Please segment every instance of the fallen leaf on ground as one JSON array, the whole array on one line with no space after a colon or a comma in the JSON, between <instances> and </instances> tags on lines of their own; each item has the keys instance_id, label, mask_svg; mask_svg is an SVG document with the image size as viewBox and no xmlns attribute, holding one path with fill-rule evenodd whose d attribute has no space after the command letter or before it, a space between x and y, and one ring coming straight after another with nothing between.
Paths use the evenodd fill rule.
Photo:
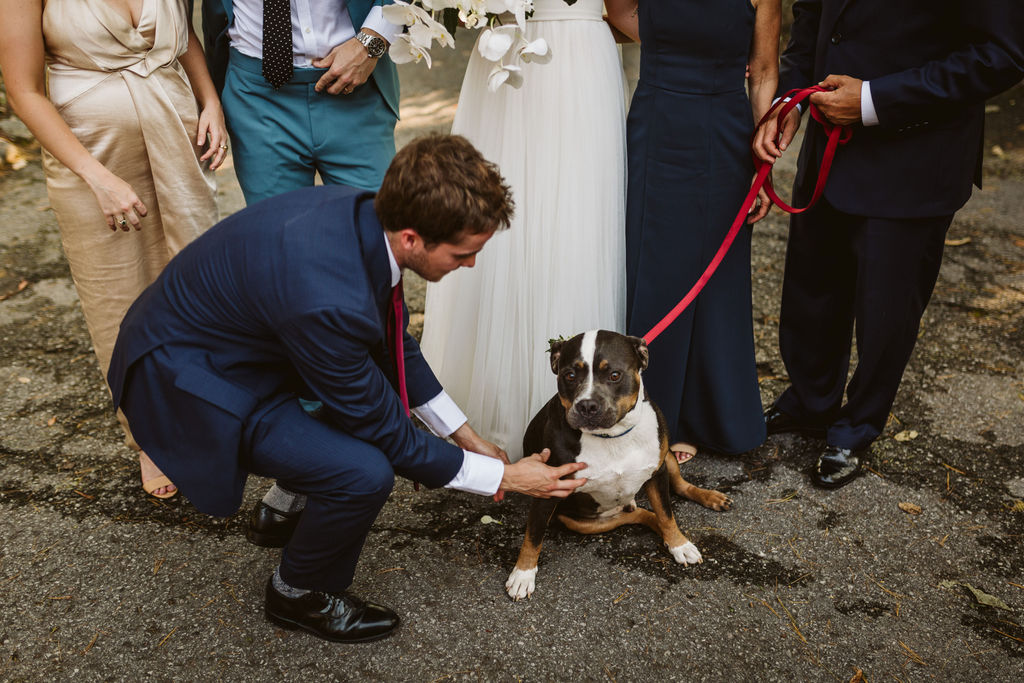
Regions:
<instances>
[{"instance_id":1,"label":"fallen leaf on ground","mask_svg":"<svg viewBox=\"0 0 1024 683\"><path fill-rule=\"evenodd\" d=\"M480 523L485 524L501 524L503 523L495 519L488 515L483 515L480 520Z\"/></svg>"},{"instance_id":2,"label":"fallen leaf on ground","mask_svg":"<svg viewBox=\"0 0 1024 683\"><path fill-rule=\"evenodd\" d=\"M994 145L991 149L991 151L994 156L1001 157L1005 156L1005 152L1002 147L998 145Z\"/></svg>"},{"instance_id":3,"label":"fallen leaf on ground","mask_svg":"<svg viewBox=\"0 0 1024 683\"><path fill-rule=\"evenodd\" d=\"M903 442L915 439L919 436L918 432L914 430L904 430L895 434L894 439L898 441Z\"/></svg>"},{"instance_id":4,"label":"fallen leaf on ground","mask_svg":"<svg viewBox=\"0 0 1024 683\"><path fill-rule=\"evenodd\" d=\"M939 583L938 587L944 589L951 589L957 586L962 586L970 591L979 604L1003 609L1009 611L1014 611L1008 605L999 598L993 595L987 593L967 583L958 581L944 580Z\"/></svg>"},{"instance_id":5,"label":"fallen leaf on ground","mask_svg":"<svg viewBox=\"0 0 1024 683\"><path fill-rule=\"evenodd\" d=\"M999 598L974 587L969 584L962 583L974 596L977 601L982 604L1010 611L1013 611L1008 605Z\"/></svg>"},{"instance_id":6,"label":"fallen leaf on ground","mask_svg":"<svg viewBox=\"0 0 1024 683\"><path fill-rule=\"evenodd\" d=\"M858 668L852 678L850 679L849 683L863 683L865 679L864 680L864 675L862 670Z\"/></svg>"},{"instance_id":7,"label":"fallen leaf on ground","mask_svg":"<svg viewBox=\"0 0 1024 683\"><path fill-rule=\"evenodd\" d=\"M18 377L18 381L23 384L27 384L31 382L30 378L26 377Z\"/></svg>"},{"instance_id":8,"label":"fallen leaf on ground","mask_svg":"<svg viewBox=\"0 0 1024 683\"><path fill-rule=\"evenodd\" d=\"M945 246L949 246L953 247L966 245L972 241L970 237L964 237L962 238L947 238L944 242Z\"/></svg>"},{"instance_id":9,"label":"fallen leaf on ground","mask_svg":"<svg viewBox=\"0 0 1024 683\"><path fill-rule=\"evenodd\" d=\"M916 514L921 514L922 510L920 506L913 503L907 502L899 502L898 505L899 509L909 514L918 515Z\"/></svg>"}]
</instances>

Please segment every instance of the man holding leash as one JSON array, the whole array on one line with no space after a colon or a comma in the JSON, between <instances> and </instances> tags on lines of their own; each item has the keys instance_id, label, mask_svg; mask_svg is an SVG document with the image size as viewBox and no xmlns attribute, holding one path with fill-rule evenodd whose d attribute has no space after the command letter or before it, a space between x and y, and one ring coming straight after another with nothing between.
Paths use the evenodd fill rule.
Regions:
<instances>
[{"instance_id":1,"label":"man holding leash","mask_svg":"<svg viewBox=\"0 0 1024 683\"><path fill-rule=\"evenodd\" d=\"M497 229L507 228L513 207L509 191L495 167L460 136L436 136L413 141L394 158L377 195L339 187L314 187L283 194L237 213L212 228L175 258L130 309L122 324L109 375L115 405L122 408L140 444L200 511L224 517L238 510L247 474L277 478L288 490L306 496L306 504L266 589L266 615L277 623L335 641L356 642L384 637L398 625L397 614L347 593L366 534L390 494L396 473L431 487L445 486L484 495L513 490L539 497L565 497L586 479L560 480L586 466L575 462L556 468L545 466L546 452L509 465L502 449L479 437L440 386L405 327L407 315L401 296L401 271L407 267L431 282L460 267L472 267L477 253ZM405 410L410 404L437 435L450 437L456 446L414 427ZM300 397L323 403L316 417L301 408Z\"/></svg>"},{"instance_id":2,"label":"man holding leash","mask_svg":"<svg viewBox=\"0 0 1024 683\"><path fill-rule=\"evenodd\" d=\"M955 212L969 199L972 183L981 186L984 101L1024 79L1024 24L1021 0L957 0L929 3L912 0L796 0L790 43L782 56L779 93L819 83L833 91L811 95L811 101L833 124L854 126L852 140L838 151L823 197L813 209L791 217L780 317L780 351L792 383L765 414L768 433L796 432L825 437L827 445L818 460L812 481L825 488L841 487L856 477L870 445L883 429L917 337L920 320L938 276L945 235ZM827 138L820 126L811 123L805 133L794 190L794 202L803 206L811 196ZM772 163L791 142L801 121L795 110L781 124L772 117L755 134L754 151L759 158ZM846 383L855 325L858 362L850 382Z\"/></svg>"}]
</instances>

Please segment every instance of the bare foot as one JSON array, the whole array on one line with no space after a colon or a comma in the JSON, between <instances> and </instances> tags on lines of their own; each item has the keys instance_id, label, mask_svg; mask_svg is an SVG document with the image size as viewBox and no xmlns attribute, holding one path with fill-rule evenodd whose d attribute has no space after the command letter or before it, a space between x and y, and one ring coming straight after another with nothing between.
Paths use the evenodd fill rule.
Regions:
<instances>
[{"instance_id":1,"label":"bare foot","mask_svg":"<svg viewBox=\"0 0 1024 683\"><path fill-rule=\"evenodd\" d=\"M697 448L695 445L684 442L676 442L669 447L675 457L678 464L682 464L693 458L697 453Z\"/></svg>"},{"instance_id":2,"label":"bare foot","mask_svg":"<svg viewBox=\"0 0 1024 683\"><path fill-rule=\"evenodd\" d=\"M166 498L170 497L177 492L176 486L167 479L160 469L156 466L145 452L140 451L139 456L142 484L147 493L158 498ZM150 490L146 485L160 478L167 480L166 484L157 487Z\"/></svg>"}]
</instances>

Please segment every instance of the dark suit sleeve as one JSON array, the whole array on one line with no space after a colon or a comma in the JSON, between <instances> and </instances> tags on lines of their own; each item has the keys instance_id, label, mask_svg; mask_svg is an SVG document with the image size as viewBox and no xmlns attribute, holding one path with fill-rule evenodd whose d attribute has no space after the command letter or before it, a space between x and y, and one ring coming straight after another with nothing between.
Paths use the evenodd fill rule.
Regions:
<instances>
[{"instance_id":1,"label":"dark suit sleeve","mask_svg":"<svg viewBox=\"0 0 1024 683\"><path fill-rule=\"evenodd\" d=\"M378 323L350 311L343 313L336 309L321 309L302 314L284 324L279 335L293 364L307 385L328 410L330 422L353 436L376 446L387 456L398 473L433 487L442 486L452 480L462 466L463 456L462 450L415 427L404 411L398 395L371 356L370 347L380 337Z\"/></svg>"},{"instance_id":2,"label":"dark suit sleeve","mask_svg":"<svg viewBox=\"0 0 1024 683\"><path fill-rule=\"evenodd\" d=\"M225 79L228 60L228 17L224 4L224 0L202 0L201 12L204 47L207 65L218 94L222 92Z\"/></svg>"},{"instance_id":3,"label":"dark suit sleeve","mask_svg":"<svg viewBox=\"0 0 1024 683\"><path fill-rule=\"evenodd\" d=\"M1024 19L1024 3L1019 0L990 0L983 2L961 2L961 27L957 29L964 37L964 45L940 59L930 61L920 66L870 80L871 95L880 125L899 127L962 110L964 105L976 104L1011 87L1024 77Z\"/></svg>"},{"instance_id":4,"label":"dark suit sleeve","mask_svg":"<svg viewBox=\"0 0 1024 683\"><path fill-rule=\"evenodd\" d=\"M822 11L822 0L797 0L793 6L793 21L789 42L780 60L779 88L778 92L779 96L795 88L804 88L815 84L819 80L814 77L814 65L816 48Z\"/></svg>"}]
</instances>

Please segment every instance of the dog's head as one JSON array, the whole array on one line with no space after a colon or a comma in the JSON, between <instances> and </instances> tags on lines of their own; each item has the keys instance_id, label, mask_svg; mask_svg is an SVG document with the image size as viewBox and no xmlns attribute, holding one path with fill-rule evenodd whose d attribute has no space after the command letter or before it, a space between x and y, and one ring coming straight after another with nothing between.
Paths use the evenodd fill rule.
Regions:
<instances>
[{"instance_id":1,"label":"dog's head","mask_svg":"<svg viewBox=\"0 0 1024 683\"><path fill-rule=\"evenodd\" d=\"M558 395L566 411L566 417L570 427L586 431L606 429L618 423L636 404L641 386L640 374L648 365L648 349L643 339L603 330L592 330L569 339L552 341L549 350L552 370L557 376Z\"/></svg>"}]
</instances>

